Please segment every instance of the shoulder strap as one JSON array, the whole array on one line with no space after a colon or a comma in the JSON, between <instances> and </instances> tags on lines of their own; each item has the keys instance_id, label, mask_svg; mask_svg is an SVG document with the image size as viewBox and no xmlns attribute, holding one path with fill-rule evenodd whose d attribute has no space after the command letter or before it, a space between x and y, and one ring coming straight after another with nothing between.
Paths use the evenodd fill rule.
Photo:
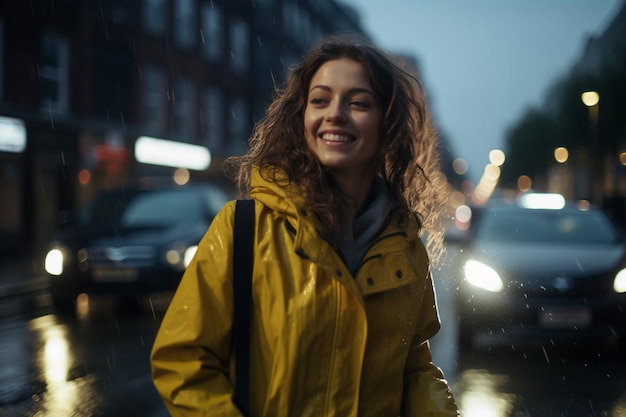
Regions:
<instances>
[{"instance_id":1,"label":"shoulder strap","mask_svg":"<svg viewBox=\"0 0 626 417\"><path fill-rule=\"evenodd\" d=\"M236 383L233 401L245 417L249 415L249 402L250 386L249 375L250 355L249 351L250 345L250 328L252 297L252 275L255 219L254 210L254 200L237 200L236 204L234 226L233 286L234 296L234 315L233 332L235 355Z\"/></svg>"}]
</instances>

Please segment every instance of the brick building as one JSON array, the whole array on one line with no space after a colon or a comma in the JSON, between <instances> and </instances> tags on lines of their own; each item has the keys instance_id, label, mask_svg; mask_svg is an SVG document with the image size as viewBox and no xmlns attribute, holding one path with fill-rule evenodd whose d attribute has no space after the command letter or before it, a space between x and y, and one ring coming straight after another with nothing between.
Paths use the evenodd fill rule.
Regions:
<instances>
[{"instance_id":1,"label":"brick building","mask_svg":"<svg viewBox=\"0 0 626 417\"><path fill-rule=\"evenodd\" d=\"M225 156L244 152L253 123L261 117L274 89L274 83L282 80L286 70L312 42L329 33L344 31L362 32L356 11L330 0L28 0L0 3L0 222L0 255L37 251L50 237L58 222L59 212L78 209L90 197L104 189L144 177L171 176L173 168L136 162L134 148L137 138L146 136L195 145L209 150L213 163L206 169L191 172L192 179L219 178L219 161Z\"/></svg>"}]
</instances>

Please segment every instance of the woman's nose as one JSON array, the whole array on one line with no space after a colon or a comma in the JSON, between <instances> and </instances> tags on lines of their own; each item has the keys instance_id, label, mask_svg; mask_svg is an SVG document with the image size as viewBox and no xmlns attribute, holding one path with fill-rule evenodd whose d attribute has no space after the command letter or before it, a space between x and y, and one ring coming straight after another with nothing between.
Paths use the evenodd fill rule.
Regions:
<instances>
[{"instance_id":1,"label":"woman's nose","mask_svg":"<svg viewBox=\"0 0 626 417\"><path fill-rule=\"evenodd\" d=\"M345 122L347 119L346 111L341 103L335 102L328 106L326 115L325 119L330 122Z\"/></svg>"}]
</instances>

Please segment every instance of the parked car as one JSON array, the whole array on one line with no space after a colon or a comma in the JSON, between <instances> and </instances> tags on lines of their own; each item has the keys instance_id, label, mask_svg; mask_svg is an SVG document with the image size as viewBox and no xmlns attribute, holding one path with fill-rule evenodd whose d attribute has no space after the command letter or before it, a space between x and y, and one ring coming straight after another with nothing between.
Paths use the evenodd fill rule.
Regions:
<instances>
[{"instance_id":1,"label":"parked car","mask_svg":"<svg viewBox=\"0 0 626 417\"><path fill-rule=\"evenodd\" d=\"M456 300L461 348L473 346L479 337L489 342L522 340L565 341L608 343L618 346L623 340L626 329L626 244L623 233L601 210L584 205L566 205L562 196L549 194L527 194L513 204L498 204L474 210L461 266L459 288Z\"/></svg>"},{"instance_id":2,"label":"parked car","mask_svg":"<svg viewBox=\"0 0 626 417\"><path fill-rule=\"evenodd\" d=\"M158 291L171 290L176 288L184 270L195 253L196 246L206 231L218 210L228 201L228 195L220 187L209 184L162 188L125 187L102 193L96 198L70 222L60 229L47 251L44 268L51 277L53 300L59 311L75 311L77 294L83 293L104 294L127 297Z\"/></svg>"}]
</instances>

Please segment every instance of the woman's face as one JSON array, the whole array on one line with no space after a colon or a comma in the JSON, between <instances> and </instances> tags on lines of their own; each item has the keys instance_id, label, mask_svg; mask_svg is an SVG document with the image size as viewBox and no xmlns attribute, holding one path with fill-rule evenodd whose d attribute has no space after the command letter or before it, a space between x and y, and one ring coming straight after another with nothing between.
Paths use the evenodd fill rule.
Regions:
<instances>
[{"instance_id":1,"label":"woman's face","mask_svg":"<svg viewBox=\"0 0 626 417\"><path fill-rule=\"evenodd\" d=\"M328 167L335 173L363 175L372 175L372 162L379 148L379 131L382 115L381 110L365 70L359 62L346 58L342 58L325 62L316 72L310 82L307 103L304 115L304 125L307 144L323 165Z\"/></svg>"}]
</instances>

